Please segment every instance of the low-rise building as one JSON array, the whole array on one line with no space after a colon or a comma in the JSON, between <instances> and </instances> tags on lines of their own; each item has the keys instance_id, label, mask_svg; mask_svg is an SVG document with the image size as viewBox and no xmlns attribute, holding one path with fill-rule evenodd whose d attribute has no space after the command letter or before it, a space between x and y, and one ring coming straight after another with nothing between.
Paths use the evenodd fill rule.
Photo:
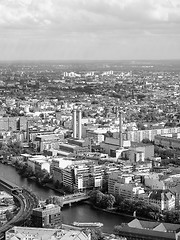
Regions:
<instances>
[{"instance_id":1,"label":"low-rise building","mask_svg":"<svg viewBox=\"0 0 180 240\"><path fill-rule=\"evenodd\" d=\"M162 223L155 221L157 222L144 221L136 219L135 219L130 222L126 224L123 223L118 229L118 233L119 235L127 238L128 239L135 240L139 239L148 240L175 240L179 239L180 233L180 225L178 224Z\"/></svg>"},{"instance_id":2,"label":"low-rise building","mask_svg":"<svg viewBox=\"0 0 180 240\"><path fill-rule=\"evenodd\" d=\"M26 239L31 240L35 239L38 240L77 240L75 239L82 240L91 240L91 236L89 232L87 231L77 229L73 228L63 229L57 229L43 228L17 227L15 226L8 230L5 235L5 240L18 240L22 239L22 240Z\"/></svg>"}]
</instances>

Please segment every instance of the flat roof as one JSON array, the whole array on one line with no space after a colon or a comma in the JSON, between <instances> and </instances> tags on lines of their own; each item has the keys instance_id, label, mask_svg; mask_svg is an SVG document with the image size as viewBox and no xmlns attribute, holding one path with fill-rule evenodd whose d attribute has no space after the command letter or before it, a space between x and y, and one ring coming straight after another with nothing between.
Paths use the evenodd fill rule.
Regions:
<instances>
[{"instance_id":1,"label":"flat roof","mask_svg":"<svg viewBox=\"0 0 180 240\"><path fill-rule=\"evenodd\" d=\"M80 146L70 144L66 144L64 143L59 145L62 146L72 148L74 149Z\"/></svg>"}]
</instances>

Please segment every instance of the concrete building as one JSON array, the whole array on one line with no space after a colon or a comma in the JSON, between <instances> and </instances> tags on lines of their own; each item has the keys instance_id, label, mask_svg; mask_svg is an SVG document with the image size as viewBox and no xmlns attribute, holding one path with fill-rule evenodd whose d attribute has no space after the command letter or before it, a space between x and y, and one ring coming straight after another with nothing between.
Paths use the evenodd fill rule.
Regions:
<instances>
[{"instance_id":1,"label":"concrete building","mask_svg":"<svg viewBox=\"0 0 180 240\"><path fill-rule=\"evenodd\" d=\"M4 117L0 118L0 131L7 131L12 130L10 131L25 130L26 132L26 129L28 118L27 118L23 116L21 117Z\"/></svg>"},{"instance_id":2,"label":"concrete building","mask_svg":"<svg viewBox=\"0 0 180 240\"><path fill-rule=\"evenodd\" d=\"M35 146L36 144L36 149L40 152L47 151L53 149L57 149L57 150L59 149L59 145L62 141L63 139L57 134L52 134L48 135L42 135L36 136L36 138L34 142Z\"/></svg>"},{"instance_id":3,"label":"concrete building","mask_svg":"<svg viewBox=\"0 0 180 240\"><path fill-rule=\"evenodd\" d=\"M112 157L117 157L118 159L118 157L123 151L127 151L128 149L131 145L130 141L122 140L121 139L121 143L122 147L119 146L119 139L110 137L106 137L104 141L100 143L100 147L104 150L104 154L105 153ZM118 150L122 150L120 152L120 154Z\"/></svg>"},{"instance_id":4,"label":"concrete building","mask_svg":"<svg viewBox=\"0 0 180 240\"><path fill-rule=\"evenodd\" d=\"M35 227L61 227L62 225L62 219L61 210L60 206L58 206L53 204L49 204L44 207L40 207L35 209L33 209L32 216L32 222L34 226Z\"/></svg>"},{"instance_id":5,"label":"concrete building","mask_svg":"<svg viewBox=\"0 0 180 240\"><path fill-rule=\"evenodd\" d=\"M111 172L113 173L109 174L108 179L108 194L113 194L114 196L115 190L114 192L115 184L116 183L127 184L131 182L132 182L134 175L132 174L122 174L122 172L118 171L116 172Z\"/></svg>"},{"instance_id":6,"label":"concrete building","mask_svg":"<svg viewBox=\"0 0 180 240\"><path fill-rule=\"evenodd\" d=\"M140 194L143 194L145 189L140 186L136 184L132 183L122 184L118 182L116 182L114 186L114 195L118 195L123 197L127 199L136 198L138 198Z\"/></svg>"},{"instance_id":7,"label":"concrete building","mask_svg":"<svg viewBox=\"0 0 180 240\"><path fill-rule=\"evenodd\" d=\"M91 234L86 231L78 229L71 227L63 229L40 228L21 227L17 227L15 226L8 230L5 235L5 240L22 240L26 239L31 240L78 240L91 240Z\"/></svg>"},{"instance_id":8,"label":"concrete building","mask_svg":"<svg viewBox=\"0 0 180 240\"><path fill-rule=\"evenodd\" d=\"M144 178L144 182L145 186L149 187L151 189L156 190L154 189L158 190L156 189L160 190L164 190L166 189L165 182L162 180L160 180L160 175L156 173L152 173L150 174L145 176Z\"/></svg>"},{"instance_id":9,"label":"concrete building","mask_svg":"<svg viewBox=\"0 0 180 240\"><path fill-rule=\"evenodd\" d=\"M140 151L133 149L132 149L128 151L129 153L129 159L132 163L143 162L144 162L145 156L145 155L144 151Z\"/></svg>"},{"instance_id":10,"label":"concrete building","mask_svg":"<svg viewBox=\"0 0 180 240\"><path fill-rule=\"evenodd\" d=\"M80 140L82 137L82 113L80 109L73 109L72 125L73 131L73 138L76 138L74 139L78 138Z\"/></svg>"},{"instance_id":11,"label":"concrete building","mask_svg":"<svg viewBox=\"0 0 180 240\"><path fill-rule=\"evenodd\" d=\"M100 132L93 130L95 131L91 130L87 130L86 132L86 136L87 138L92 140L93 144L96 144L97 145L104 141L104 134L103 134Z\"/></svg>"},{"instance_id":12,"label":"concrete building","mask_svg":"<svg viewBox=\"0 0 180 240\"><path fill-rule=\"evenodd\" d=\"M29 165L32 169L34 173L40 171L44 169L49 173L50 173L50 165L51 165L47 158L45 156L41 155L33 155L35 156L28 157L27 161L28 167Z\"/></svg>"},{"instance_id":13,"label":"concrete building","mask_svg":"<svg viewBox=\"0 0 180 240\"><path fill-rule=\"evenodd\" d=\"M159 135L155 136L154 141L156 145L160 145L164 147L179 149L180 149L180 139L179 134L176 134L176 136L171 136L173 137L167 136L163 136Z\"/></svg>"},{"instance_id":14,"label":"concrete building","mask_svg":"<svg viewBox=\"0 0 180 240\"><path fill-rule=\"evenodd\" d=\"M135 240L139 239L148 240L175 240L179 239L180 233L180 225L178 224L174 224L157 222L144 221L136 219L135 219L130 222L125 224L123 223L119 229L119 235L120 235L127 238L128 239Z\"/></svg>"},{"instance_id":15,"label":"concrete building","mask_svg":"<svg viewBox=\"0 0 180 240\"><path fill-rule=\"evenodd\" d=\"M152 159L154 156L154 145L152 144L146 144L133 142L132 141L131 146L129 149L130 153L130 158L131 156L131 150L132 152L132 161L135 161L136 159L136 157L138 157L137 161L138 160L142 159L142 161L145 159ZM133 158L133 153L137 152L135 153L137 153L135 158L135 155ZM139 152L139 157L138 155ZM143 153L145 154L142 154Z\"/></svg>"},{"instance_id":16,"label":"concrete building","mask_svg":"<svg viewBox=\"0 0 180 240\"><path fill-rule=\"evenodd\" d=\"M150 139L148 140L153 141L155 140L155 136L159 135L164 136L174 135L175 134L180 133L180 127L175 127L171 128L165 127L167 128L157 128L141 130L127 130L123 132L123 135L124 139L134 142L138 142L138 143L142 142L143 139ZM113 134L114 139L115 138L119 138L119 132L117 132Z\"/></svg>"}]
</instances>

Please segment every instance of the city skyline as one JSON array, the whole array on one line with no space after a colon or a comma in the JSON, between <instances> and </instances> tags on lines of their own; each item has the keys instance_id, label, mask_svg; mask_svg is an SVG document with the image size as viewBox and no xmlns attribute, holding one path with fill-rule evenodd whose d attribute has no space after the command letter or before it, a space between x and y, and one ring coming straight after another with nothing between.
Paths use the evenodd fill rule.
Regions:
<instances>
[{"instance_id":1,"label":"city skyline","mask_svg":"<svg viewBox=\"0 0 180 240\"><path fill-rule=\"evenodd\" d=\"M7 0L5 1L0 1L0 9L1 13L0 20L0 61L7 60L129 60L138 59L153 60L180 59L180 46L179 42L180 38L180 5L177 0L92 0L90 1L84 0Z\"/></svg>"}]
</instances>

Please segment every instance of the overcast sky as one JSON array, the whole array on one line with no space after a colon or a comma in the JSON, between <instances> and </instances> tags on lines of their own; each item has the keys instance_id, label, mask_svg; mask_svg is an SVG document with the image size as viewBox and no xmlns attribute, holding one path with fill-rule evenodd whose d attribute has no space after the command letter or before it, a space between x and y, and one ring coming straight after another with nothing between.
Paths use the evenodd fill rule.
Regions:
<instances>
[{"instance_id":1,"label":"overcast sky","mask_svg":"<svg viewBox=\"0 0 180 240\"><path fill-rule=\"evenodd\" d=\"M141 59L180 59L180 0L0 0L0 60L66 60L76 59L89 60L112 60Z\"/></svg>"}]
</instances>

